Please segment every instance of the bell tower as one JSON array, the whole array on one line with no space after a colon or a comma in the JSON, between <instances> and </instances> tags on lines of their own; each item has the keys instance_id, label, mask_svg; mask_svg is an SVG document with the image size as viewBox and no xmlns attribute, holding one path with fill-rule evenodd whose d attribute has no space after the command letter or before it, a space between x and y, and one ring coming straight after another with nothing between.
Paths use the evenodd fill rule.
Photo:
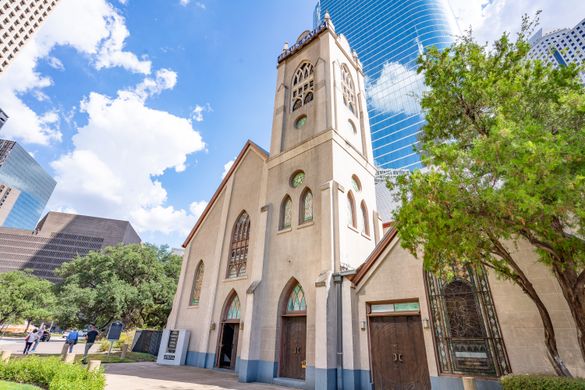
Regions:
<instances>
[{"instance_id":1,"label":"bell tower","mask_svg":"<svg viewBox=\"0 0 585 390\"><path fill-rule=\"evenodd\" d=\"M327 14L323 23L314 30L303 32L291 47L286 42L278 59L276 90L272 131L271 155L276 155L291 149L326 131L334 131L360 153L369 163L373 164L370 129L367 114L362 66L355 52L351 51L348 41L343 35L336 34L332 21Z\"/></svg>"}]
</instances>

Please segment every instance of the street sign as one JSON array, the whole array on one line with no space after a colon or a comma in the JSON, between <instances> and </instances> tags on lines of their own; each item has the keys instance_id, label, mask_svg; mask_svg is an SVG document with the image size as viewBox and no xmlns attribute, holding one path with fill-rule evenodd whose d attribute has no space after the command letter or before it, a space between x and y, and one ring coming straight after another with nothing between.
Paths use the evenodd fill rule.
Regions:
<instances>
[{"instance_id":1,"label":"street sign","mask_svg":"<svg viewBox=\"0 0 585 390\"><path fill-rule=\"evenodd\" d=\"M110 341L115 341L119 340L123 329L123 323L119 321L114 321L110 326L108 331L107 338Z\"/></svg>"}]
</instances>

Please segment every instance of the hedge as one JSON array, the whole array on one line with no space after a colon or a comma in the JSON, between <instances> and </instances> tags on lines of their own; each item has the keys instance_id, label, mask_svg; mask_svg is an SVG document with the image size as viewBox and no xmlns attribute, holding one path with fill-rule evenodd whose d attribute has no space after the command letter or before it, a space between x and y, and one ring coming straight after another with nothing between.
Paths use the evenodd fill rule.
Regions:
<instances>
[{"instance_id":1,"label":"hedge","mask_svg":"<svg viewBox=\"0 0 585 390\"><path fill-rule=\"evenodd\" d=\"M501 378L501 382L504 390L585 390L585 379L542 375L509 375Z\"/></svg>"},{"instance_id":2,"label":"hedge","mask_svg":"<svg viewBox=\"0 0 585 390\"><path fill-rule=\"evenodd\" d=\"M33 384L51 390L76 390L80 389L89 390L103 390L105 387L105 377L102 369L95 372L89 372L83 365L75 364L66 364L56 357L41 358L32 355L31 357L12 359L5 363L0 363L0 380L10 381L20 383Z\"/></svg>"}]
</instances>

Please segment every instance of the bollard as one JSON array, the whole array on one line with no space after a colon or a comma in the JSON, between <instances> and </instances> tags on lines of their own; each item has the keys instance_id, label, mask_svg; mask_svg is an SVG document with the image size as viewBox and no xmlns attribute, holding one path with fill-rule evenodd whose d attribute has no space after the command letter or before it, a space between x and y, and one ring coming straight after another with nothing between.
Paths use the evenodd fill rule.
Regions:
<instances>
[{"instance_id":1,"label":"bollard","mask_svg":"<svg viewBox=\"0 0 585 390\"><path fill-rule=\"evenodd\" d=\"M87 370L91 372L96 371L100 368L101 362L100 360L91 360L90 359Z\"/></svg>"},{"instance_id":2,"label":"bollard","mask_svg":"<svg viewBox=\"0 0 585 390\"><path fill-rule=\"evenodd\" d=\"M67 353L65 356L64 362L68 364L73 364L75 359L76 355L75 353Z\"/></svg>"},{"instance_id":3,"label":"bollard","mask_svg":"<svg viewBox=\"0 0 585 390\"><path fill-rule=\"evenodd\" d=\"M476 387L475 378L473 377L464 377L462 378L463 382L463 389L466 390L474 390L478 389Z\"/></svg>"},{"instance_id":4,"label":"bollard","mask_svg":"<svg viewBox=\"0 0 585 390\"><path fill-rule=\"evenodd\" d=\"M60 356L61 360L63 360L64 361L68 352L69 345L66 343L64 343Z\"/></svg>"},{"instance_id":5,"label":"bollard","mask_svg":"<svg viewBox=\"0 0 585 390\"><path fill-rule=\"evenodd\" d=\"M0 362L8 362L11 356L12 352L8 351L0 351L2 352L0 358Z\"/></svg>"},{"instance_id":6,"label":"bollard","mask_svg":"<svg viewBox=\"0 0 585 390\"><path fill-rule=\"evenodd\" d=\"M121 359L124 359L126 356L128 349L128 344L123 344L121 347Z\"/></svg>"}]
</instances>

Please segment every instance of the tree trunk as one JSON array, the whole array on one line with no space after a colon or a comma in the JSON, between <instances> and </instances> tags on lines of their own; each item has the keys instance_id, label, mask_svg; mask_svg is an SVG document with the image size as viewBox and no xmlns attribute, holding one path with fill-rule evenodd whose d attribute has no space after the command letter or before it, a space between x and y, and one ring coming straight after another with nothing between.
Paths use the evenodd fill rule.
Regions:
<instances>
[{"instance_id":1,"label":"tree trunk","mask_svg":"<svg viewBox=\"0 0 585 390\"><path fill-rule=\"evenodd\" d=\"M581 352L582 359L585 361L585 292L582 286L576 286L577 282L578 276L575 270L570 266L564 266L553 260L553 272L560 286L562 292L571 312L576 327L578 344Z\"/></svg>"},{"instance_id":2,"label":"tree trunk","mask_svg":"<svg viewBox=\"0 0 585 390\"><path fill-rule=\"evenodd\" d=\"M27 320L27 323L24 333L27 333L31 322L31 320Z\"/></svg>"}]
</instances>

